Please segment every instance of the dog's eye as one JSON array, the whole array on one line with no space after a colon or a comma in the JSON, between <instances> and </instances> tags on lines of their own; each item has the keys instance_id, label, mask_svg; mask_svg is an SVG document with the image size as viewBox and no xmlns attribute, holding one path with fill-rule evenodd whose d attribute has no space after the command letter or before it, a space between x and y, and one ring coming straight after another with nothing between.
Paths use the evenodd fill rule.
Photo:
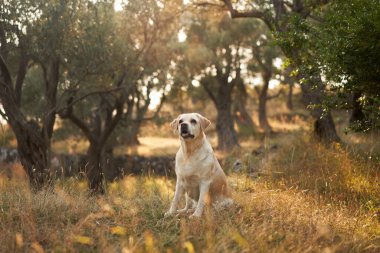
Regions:
<instances>
[{"instance_id":1,"label":"dog's eye","mask_svg":"<svg viewBox=\"0 0 380 253\"><path fill-rule=\"evenodd\" d=\"M197 123L195 119L191 119L190 123L191 121L191 124L196 124Z\"/></svg>"},{"instance_id":2,"label":"dog's eye","mask_svg":"<svg viewBox=\"0 0 380 253\"><path fill-rule=\"evenodd\" d=\"M179 124L183 123L183 120L179 120Z\"/></svg>"}]
</instances>

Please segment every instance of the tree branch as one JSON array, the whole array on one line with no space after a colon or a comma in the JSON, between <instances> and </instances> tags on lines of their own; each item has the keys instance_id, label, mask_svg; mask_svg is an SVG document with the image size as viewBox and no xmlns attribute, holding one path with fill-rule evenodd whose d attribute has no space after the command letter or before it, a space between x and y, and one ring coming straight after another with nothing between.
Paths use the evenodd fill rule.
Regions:
<instances>
[{"instance_id":1,"label":"tree branch","mask_svg":"<svg viewBox=\"0 0 380 253\"><path fill-rule=\"evenodd\" d=\"M259 94L260 96L261 90L258 86L254 86L254 89L258 96Z\"/></svg>"},{"instance_id":2,"label":"tree branch","mask_svg":"<svg viewBox=\"0 0 380 253\"><path fill-rule=\"evenodd\" d=\"M6 86L9 89L13 91L12 82L13 84L10 72L6 63L1 54L0 56L0 75L4 78L4 82L1 83Z\"/></svg>"},{"instance_id":3,"label":"tree branch","mask_svg":"<svg viewBox=\"0 0 380 253\"><path fill-rule=\"evenodd\" d=\"M225 6L222 4L221 4L214 2L204 1L200 1L202 2L197 2L193 3L194 6L203 7L211 6L216 7L224 8Z\"/></svg>"},{"instance_id":4,"label":"tree branch","mask_svg":"<svg viewBox=\"0 0 380 253\"><path fill-rule=\"evenodd\" d=\"M99 141L98 145L102 147L105 143L107 140L109 136L117 125L121 119L122 117L124 105L124 100L123 98L119 98L115 105L116 109L116 114L112 120L106 126L104 130L99 139Z\"/></svg>"},{"instance_id":5,"label":"tree branch","mask_svg":"<svg viewBox=\"0 0 380 253\"><path fill-rule=\"evenodd\" d=\"M277 94L271 96L267 96L267 98L265 99L270 100L278 97L282 94L284 94L284 90L282 87L278 92Z\"/></svg>"},{"instance_id":6,"label":"tree branch","mask_svg":"<svg viewBox=\"0 0 380 253\"><path fill-rule=\"evenodd\" d=\"M217 104L217 100L215 95L214 95L212 91L206 82L202 81L201 82L203 88L204 88L206 92L214 103Z\"/></svg>"},{"instance_id":7,"label":"tree branch","mask_svg":"<svg viewBox=\"0 0 380 253\"><path fill-rule=\"evenodd\" d=\"M227 7L230 13L232 18L248 17L252 17L262 19L264 19L264 13L261 11L254 9L253 9L249 11L239 11L234 8L231 1L229 0L223 0L223 1Z\"/></svg>"},{"instance_id":8,"label":"tree branch","mask_svg":"<svg viewBox=\"0 0 380 253\"><path fill-rule=\"evenodd\" d=\"M51 114L54 110L54 109L58 109L56 111L57 113L61 113L63 111L68 109L77 103L90 96L102 94L105 94L120 90L127 89L124 87L118 87L107 90L103 90L90 92L86 94L85 94L80 97L76 99L72 100L72 102L71 102L65 106L59 109L55 108L50 112Z\"/></svg>"},{"instance_id":9,"label":"tree branch","mask_svg":"<svg viewBox=\"0 0 380 253\"><path fill-rule=\"evenodd\" d=\"M6 60L8 52L7 46L8 46L6 35L4 27L4 22L0 22L0 41L1 45L0 48L0 52Z\"/></svg>"},{"instance_id":10,"label":"tree branch","mask_svg":"<svg viewBox=\"0 0 380 253\"><path fill-rule=\"evenodd\" d=\"M224 75L227 80L231 73L232 69L233 60L232 51L230 47L228 46L226 50L226 56L227 66L226 66Z\"/></svg>"},{"instance_id":11,"label":"tree branch","mask_svg":"<svg viewBox=\"0 0 380 253\"><path fill-rule=\"evenodd\" d=\"M147 121L152 120L158 117L158 115L160 112L166 100L166 96L164 92L161 98L160 103L155 112L153 115L154 116L144 118L139 121Z\"/></svg>"},{"instance_id":12,"label":"tree branch","mask_svg":"<svg viewBox=\"0 0 380 253\"><path fill-rule=\"evenodd\" d=\"M19 65L15 86L15 94L17 107L21 105L22 89L22 88L25 78L27 72L29 59L28 58L23 52L19 63Z\"/></svg>"},{"instance_id":13,"label":"tree branch","mask_svg":"<svg viewBox=\"0 0 380 253\"><path fill-rule=\"evenodd\" d=\"M270 72L270 70L263 62L262 58L258 49L254 46L252 46L252 53L260 67L264 72Z\"/></svg>"},{"instance_id":14,"label":"tree branch","mask_svg":"<svg viewBox=\"0 0 380 253\"><path fill-rule=\"evenodd\" d=\"M93 141L96 139L92 134L90 128L84 121L79 118L72 112L69 113L63 116L61 114L59 115L63 118L67 118L79 128L81 129L83 133L91 143Z\"/></svg>"},{"instance_id":15,"label":"tree branch","mask_svg":"<svg viewBox=\"0 0 380 253\"><path fill-rule=\"evenodd\" d=\"M309 18L314 20L320 23L322 23L326 20L322 17L318 16L311 14L310 13Z\"/></svg>"}]
</instances>

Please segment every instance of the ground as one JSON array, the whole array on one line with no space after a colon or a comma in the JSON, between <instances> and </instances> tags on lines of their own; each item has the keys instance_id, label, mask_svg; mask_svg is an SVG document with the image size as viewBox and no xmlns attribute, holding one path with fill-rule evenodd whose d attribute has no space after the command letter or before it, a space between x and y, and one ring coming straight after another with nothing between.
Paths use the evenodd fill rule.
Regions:
<instances>
[{"instance_id":1,"label":"ground","mask_svg":"<svg viewBox=\"0 0 380 253\"><path fill-rule=\"evenodd\" d=\"M259 134L241 141L242 146L228 153L217 152L217 157L221 159L233 192L234 207L219 211L207 209L201 219L189 220L186 216L166 218L162 215L169 207L174 188L174 179L165 177L128 176L120 180L107 184L107 193L103 196L89 196L85 182L73 177L57 181L53 188L36 193L30 192L24 177L18 176L19 166L13 165L14 176L10 179L4 174L0 174L0 252L193 252L380 252L380 188L379 137L374 134L355 134L345 135L339 130L346 144L323 145L310 138L310 122L295 118L291 120L271 115L270 122L277 133L265 137ZM142 131L141 145L132 151L120 146L116 151L120 154L127 153L174 155L179 143L163 126L158 130L166 133L150 137ZM67 143L55 142L55 150L70 147ZM232 166L238 158L242 163L238 171ZM214 147L216 142L212 128L209 135ZM86 143L81 143L74 148L85 150Z\"/></svg>"}]
</instances>

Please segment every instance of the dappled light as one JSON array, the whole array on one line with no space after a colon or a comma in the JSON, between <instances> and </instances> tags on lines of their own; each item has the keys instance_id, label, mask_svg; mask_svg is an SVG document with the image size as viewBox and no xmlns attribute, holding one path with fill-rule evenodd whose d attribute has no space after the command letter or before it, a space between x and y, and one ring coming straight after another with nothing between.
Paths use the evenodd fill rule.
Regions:
<instances>
[{"instance_id":1,"label":"dappled light","mask_svg":"<svg viewBox=\"0 0 380 253\"><path fill-rule=\"evenodd\" d=\"M2 191L1 205L3 209L1 230L7 228L1 236L2 241L16 241L15 248L28 249L35 242L44 242L40 246L54 251L58 250L93 251L122 250L126 248L133 251L149 251L146 247L162 251L170 248L176 251L182 248L192 249L196 252L205 250L210 251L230 250L235 251L259 249L273 251L282 251L291 247L305 250L310 247L320 247L324 249L347 250L359 242L365 247L374 247L377 238L370 235L375 235L380 228L372 211L351 212L350 204L333 204L327 200L316 199L306 191L284 187L275 189L263 179L253 180L243 175L232 174L229 181L233 187L236 206L232 209L215 212L207 211L202 222L179 219L162 219L162 212L169 203L169 195L173 193L165 190L173 186L171 180L166 181L161 178L142 178L130 177L108 185L108 197L88 198L84 189L78 192L80 186L64 181L55 192L45 191L36 195L26 194L27 188L7 185ZM134 193L125 188L126 183L133 186ZM15 245L11 242L4 250L10 251ZM12 227L19 218L22 223ZM38 234L33 234L37 226L39 230ZM3 214L6 210L8 215Z\"/></svg>"},{"instance_id":2,"label":"dappled light","mask_svg":"<svg viewBox=\"0 0 380 253\"><path fill-rule=\"evenodd\" d=\"M0 252L119 252L123 253L164 252L274 252L380 252L380 43L380 6L378 0L251 0L207 0L133 0L49 1L6 0L0 3Z\"/></svg>"}]
</instances>

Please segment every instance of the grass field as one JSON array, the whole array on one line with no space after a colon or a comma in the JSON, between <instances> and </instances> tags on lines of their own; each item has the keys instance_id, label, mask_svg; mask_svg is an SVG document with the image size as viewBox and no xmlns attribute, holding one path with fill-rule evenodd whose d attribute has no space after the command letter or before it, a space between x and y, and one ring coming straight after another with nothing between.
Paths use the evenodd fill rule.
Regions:
<instances>
[{"instance_id":1,"label":"grass field","mask_svg":"<svg viewBox=\"0 0 380 253\"><path fill-rule=\"evenodd\" d=\"M190 220L186 217L163 218L163 213L168 209L174 186L173 179L158 177L131 176L108 184L106 196L89 197L86 188L86 183L73 178L57 182L54 189L31 194L25 182L15 179L10 180L3 176L0 180L0 252L380 252L380 174L378 161L356 157L357 152L338 145L327 147L314 142L301 132L265 139L267 146L275 144L279 147L273 151L269 149L259 156L252 155L247 147L256 146L245 143L242 148L224 156L224 166L229 172L229 180L236 204L228 210L217 211L208 209L201 220ZM233 172L230 165L236 157L240 157L244 165L240 172ZM169 141L167 145L175 145Z\"/></svg>"},{"instance_id":2,"label":"grass field","mask_svg":"<svg viewBox=\"0 0 380 253\"><path fill-rule=\"evenodd\" d=\"M11 165L12 178L0 168L0 252L211 252L380 252L380 134L342 134L347 120L339 114L335 118L340 135L345 143L326 146L316 142L310 136L310 123L301 116L307 113L303 110L288 112L283 103L273 100L269 106L276 111L269 111L269 121L276 133L267 137L260 135L240 140L241 147L228 153L215 152L219 159L223 160L223 169L227 172L235 203L232 208L220 211L207 209L201 220L190 220L186 217L162 218L169 207L174 188L174 179L155 176L131 176L107 184L107 195L97 197L89 196L85 182L73 177L55 182L54 188L36 193L30 192L20 165ZM115 154L128 154L174 156L179 144L166 125L159 128L147 125L143 128L139 138L141 145L131 150L123 146L115 148ZM72 153L85 153L88 145L84 140L58 140L52 145L55 152ZM216 147L215 130L213 125L207 134L212 143ZM243 164L238 172L233 169L233 164L239 158ZM261 146L261 152L257 154L252 150L257 150ZM286 118L293 113L293 121ZM207 115L214 117L212 109ZM252 106L251 111L255 112L256 108Z\"/></svg>"}]
</instances>

